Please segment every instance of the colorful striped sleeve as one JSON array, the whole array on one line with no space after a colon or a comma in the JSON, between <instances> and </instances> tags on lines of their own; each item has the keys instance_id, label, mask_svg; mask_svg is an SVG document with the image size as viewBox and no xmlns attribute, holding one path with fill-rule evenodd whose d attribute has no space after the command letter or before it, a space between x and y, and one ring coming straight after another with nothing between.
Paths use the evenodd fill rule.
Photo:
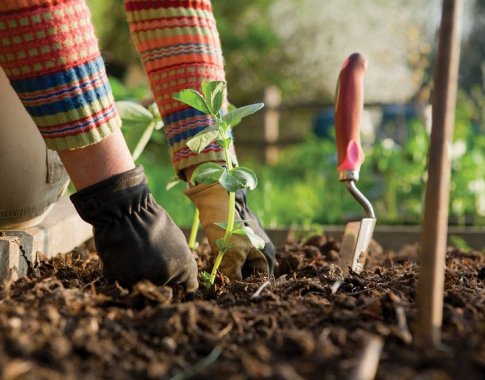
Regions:
<instances>
[{"instance_id":1,"label":"colorful striped sleeve","mask_svg":"<svg viewBox=\"0 0 485 380\"><path fill-rule=\"evenodd\" d=\"M3 0L0 4L0 63L25 107L36 123L48 147L55 150L74 149L99 142L121 126L121 122L117 112L91 21L90 14L84 0Z\"/></svg>"},{"instance_id":2,"label":"colorful striped sleeve","mask_svg":"<svg viewBox=\"0 0 485 380\"><path fill-rule=\"evenodd\" d=\"M199 154L192 152L185 143L197 133L212 123L209 117L194 109L188 107L172 98L175 93L186 88L200 89L201 83L213 80L225 80L222 52L210 0L124 0L132 36L146 72L149 78L152 91L165 123L165 131L169 144L173 166L177 172L194 165L210 161L221 161L225 159L222 149L214 142ZM236 161L234 149L232 148L233 156Z\"/></svg>"}]
</instances>

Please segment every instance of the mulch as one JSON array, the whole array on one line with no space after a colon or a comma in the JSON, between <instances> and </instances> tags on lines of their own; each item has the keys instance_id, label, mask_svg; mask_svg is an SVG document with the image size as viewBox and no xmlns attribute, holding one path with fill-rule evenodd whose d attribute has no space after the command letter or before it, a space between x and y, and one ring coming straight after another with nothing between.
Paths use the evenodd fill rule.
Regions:
<instances>
[{"instance_id":1,"label":"mulch","mask_svg":"<svg viewBox=\"0 0 485 380\"><path fill-rule=\"evenodd\" d=\"M426 349L415 346L414 327L417 315L415 302L418 273L416 246L409 246L398 252L385 251L373 241L365 272L344 278L337 264L340 243L324 236L316 236L304 242L293 242L278 248L275 280L259 277L231 283L220 276L212 290L200 289L194 299L186 300L180 288L160 287L144 280L129 290L107 282L101 275L100 262L95 253L84 248L50 259L40 258L39 264L29 269L29 275L0 287L0 379L273 379L292 380L305 379L340 379L355 378L364 361L365 354L372 347L382 348L379 358L376 379L484 379L485 370L485 254L477 251L464 251L450 247L447 252L442 345L439 349ZM208 245L202 245L197 252L199 267L205 269L209 260Z\"/></svg>"}]
</instances>

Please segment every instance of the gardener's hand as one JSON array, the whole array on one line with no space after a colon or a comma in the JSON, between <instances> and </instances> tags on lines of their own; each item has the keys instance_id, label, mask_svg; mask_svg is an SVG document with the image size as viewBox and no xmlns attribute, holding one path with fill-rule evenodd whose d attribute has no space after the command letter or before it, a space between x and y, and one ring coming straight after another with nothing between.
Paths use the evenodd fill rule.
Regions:
<instances>
[{"instance_id":1,"label":"gardener's hand","mask_svg":"<svg viewBox=\"0 0 485 380\"><path fill-rule=\"evenodd\" d=\"M112 281L116 280L127 287L142 279L147 279L158 284L183 284L189 293L194 292L198 287L196 263L182 232L175 224L167 213L157 204L149 190L143 168L139 167L118 175L82 190L72 195L71 199L82 219L94 226L94 237L97 250L103 264L105 276Z\"/></svg>"},{"instance_id":2,"label":"gardener's hand","mask_svg":"<svg viewBox=\"0 0 485 380\"><path fill-rule=\"evenodd\" d=\"M265 232L257 218L246 205L246 197L244 191L240 190L236 194L236 220L245 220L247 225L252 228L255 233L265 241L265 247L261 250L255 248L246 236L233 235L230 242L234 247L226 252L219 268L221 272L232 280L238 280L257 272L261 272L272 275L275 257L275 248ZM218 253L216 241L224 236L224 230L214 223L227 223L229 198L229 193L218 183L211 185L198 185L185 191L185 193L198 209L200 214L200 218L203 228L213 252Z\"/></svg>"}]
</instances>

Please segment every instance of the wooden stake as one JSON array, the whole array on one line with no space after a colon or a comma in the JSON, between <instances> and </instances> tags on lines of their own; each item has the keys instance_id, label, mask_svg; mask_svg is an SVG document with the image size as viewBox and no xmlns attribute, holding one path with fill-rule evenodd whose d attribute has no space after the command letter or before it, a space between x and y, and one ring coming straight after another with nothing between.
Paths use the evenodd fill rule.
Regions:
<instances>
[{"instance_id":1,"label":"wooden stake","mask_svg":"<svg viewBox=\"0 0 485 380\"><path fill-rule=\"evenodd\" d=\"M463 0L443 0L443 6L437 58L434 75L432 126L428 166L428 180L426 189L424 219L421 242L420 269L417 304L418 304L418 316L416 336L418 342L425 345L439 346L441 339L445 260L447 237L450 176L451 169L450 158L450 151L454 125L460 48L459 33L459 22Z\"/></svg>"}]
</instances>

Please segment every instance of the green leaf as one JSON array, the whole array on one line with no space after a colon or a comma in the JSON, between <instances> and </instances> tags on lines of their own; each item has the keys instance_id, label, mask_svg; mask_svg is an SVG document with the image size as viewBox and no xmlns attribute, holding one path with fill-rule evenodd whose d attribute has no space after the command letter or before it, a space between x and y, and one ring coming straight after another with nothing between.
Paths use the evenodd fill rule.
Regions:
<instances>
[{"instance_id":1,"label":"green leaf","mask_svg":"<svg viewBox=\"0 0 485 380\"><path fill-rule=\"evenodd\" d=\"M150 139L155 129L155 123L150 123L149 125L144 131L134 149L132 153L133 159L133 160L137 160L140 156L144 150Z\"/></svg>"},{"instance_id":2,"label":"green leaf","mask_svg":"<svg viewBox=\"0 0 485 380\"><path fill-rule=\"evenodd\" d=\"M244 226L245 221L239 219L234 221L234 224L232 233L237 234L235 231L241 230ZM213 223L215 224L221 228L225 230L226 230L227 226L227 223L223 222L219 222L221 223ZM244 232L243 236L245 234Z\"/></svg>"},{"instance_id":3,"label":"green leaf","mask_svg":"<svg viewBox=\"0 0 485 380\"><path fill-rule=\"evenodd\" d=\"M187 146L193 151L199 153L204 149L219 136L219 129L214 126L210 126L198 133L192 138L187 142Z\"/></svg>"},{"instance_id":4,"label":"green leaf","mask_svg":"<svg viewBox=\"0 0 485 380\"><path fill-rule=\"evenodd\" d=\"M220 238L216 240L216 245L219 251L220 252L224 252L224 253L228 250L234 247L234 245L229 243L230 244L225 245L224 242L224 238Z\"/></svg>"},{"instance_id":5,"label":"green leaf","mask_svg":"<svg viewBox=\"0 0 485 380\"><path fill-rule=\"evenodd\" d=\"M155 130L159 130L163 128L164 127L164 123L160 114L159 109L156 103L154 101L148 108L149 112L153 115L153 119L155 122Z\"/></svg>"},{"instance_id":6,"label":"green leaf","mask_svg":"<svg viewBox=\"0 0 485 380\"><path fill-rule=\"evenodd\" d=\"M220 222L218 223L213 223L217 226L224 230L226 230L227 226L227 223Z\"/></svg>"},{"instance_id":7,"label":"green leaf","mask_svg":"<svg viewBox=\"0 0 485 380\"><path fill-rule=\"evenodd\" d=\"M238 235L246 236L247 234L246 230L243 228L237 228L232 231L233 234Z\"/></svg>"},{"instance_id":8,"label":"green leaf","mask_svg":"<svg viewBox=\"0 0 485 380\"><path fill-rule=\"evenodd\" d=\"M173 96L174 99L179 101L192 107L206 114L210 115L211 111L203 96L199 92L192 89L184 89L179 92Z\"/></svg>"},{"instance_id":9,"label":"green leaf","mask_svg":"<svg viewBox=\"0 0 485 380\"><path fill-rule=\"evenodd\" d=\"M164 122L162 121L159 121L155 122L155 130L159 130L163 128L164 126Z\"/></svg>"},{"instance_id":10,"label":"green leaf","mask_svg":"<svg viewBox=\"0 0 485 380\"><path fill-rule=\"evenodd\" d=\"M163 120L162 119L160 114L159 109L156 103L154 101L148 108L149 112L153 115L154 119L154 120L159 121Z\"/></svg>"},{"instance_id":11,"label":"green leaf","mask_svg":"<svg viewBox=\"0 0 485 380\"><path fill-rule=\"evenodd\" d=\"M257 178L254 172L247 168L243 167L239 167L226 172L220 177L219 181L224 188L230 192L234 192L240 189L249 188L247 189L253 190L257 185Z\"/></svg>"},{"instance_id":12,"label":"green leaf","mask_svg":"<svg viewBox=\"0 0 485 380\"><path fill-rule=\"evenodd\" d=\"M230 172L227 171L223 173L219 179L219 182L227 191L232 192L236 192L237 190L245 188L245 182L243 182L238 178L233 175L232 176L232 171Z\"/></svg>"},{"instance_id":13,"label":"green leaf","mask_svg":"<svg viewBox=\"0 0 485 380\"><path fill-rule=\"evenodd\" d=\"M154 120L154 116L151 112L141 105L137 103L129 101L120 101L115 103L117 108L124 125L130 123L134 125L140 125L143 127L145 127Z\"/></svg>"},{"instance_id":14,"label":"green leaf","mask_svg":"<svg viewBox=\"0 0 485 380\"><path fill-rule=\"evenodd\" d=\"M230 173L235 177L242 183L244 183L244 188L249 188L247 189L251 190L255 189L258 183L257 177L255 173L251 169L244 167L238 167L233 169Z\"/></svg>"},{"instance_id":15,"label":"green leaf","mask_svg":"<svg viewBox=\"0 0 485 380\"><path fill-rule=\"evenodd\" d=\"M213 115L216 115L220 110L222 106L224 99L226 84L224 81L211 81L202 83L202 89L204 97Z\"/></svg>"},{"instance_id":16,"label":"green leaf","mask_svg":"<svg viewBox=\"0 0 485 380\"><path fill-rule=\"evenodd\" d=\"M201 276L204 283L207 288L210 288L212 285L211 278L211 274L209 272L205 271L203 271L202 273L201 271Z\"/></svg>"},{"instance_id":17,"label":"green leaf","mask_svg":"<svg viewBox=\"0 0 485 380\"><path fill-rule=\"evenodd\" d=\"M166 189L167 191L172 189L174 187L180 183L182 183L182 180L177 176L173 176L169 178L166 185Z\"/></svg>"},{"instance_id":18,"label":"green leaf","mask_svg":"<svg viewBox=\"0 0 485 380\"><path fill-rule=\"evenodd\" d=\"M204 163L198 166L193 173L191 181L193 183L197 183L212 184L218 182L223 174L227 172L226 168L223 167L215 163L210 162Z\"/></svg>"},{"instance_id":19,"label":"green leaf","mask_svg":"<svg viewBox=\"0 0 485 380\"><path fill-rule=\"evenodd\" d=\"M224 139L218 139L217 142L219 146L226 149L230 147L232 142L232 138L230 137L228 137Z\"/></svg>"},{"instance_id":20,"label":"green leaf","mask_svg":"<svg viewBox=\"0 0 485 380\"><path fill-rule=\"evenodd\" d=\"M156 126L154 121L154 117L151 112L142 106L134 102L126 101L122 101L115 103L118 109L123 122L122 132L126 142L134 160L138 159L145 148L151 137Z\"/></svg>"},{"instance_id":21,"label":"green leaf","mask_svg":"<svg viewBox=\"0 0 485 380\"><path fill-rule=\"evenodd\" d=\"M257 235L256 234L250 227L246 226L243 227L246 232L246 236L248 237L254 247L258 249L263 249L265 245L265 243L263 239Z\"/></svg>"},{"instance_id":22,"label":"green leaf","mask_svg":"<svg viewBox=\"0 0 485 380\"><path fill-rule=\"evenodd\" d=\"M236 235L247 236L251 242L251 243L255 248L259 249L263 249L265 244L264 240L262 238L255 234L255 232L249 227L245 225L243 225L233 230L232 233Z\"/></svg>"},{"instance_id":23,"label":"green leaf","mask_svg":"<svg viewBox=\"0 0 485 380\"><path fill-rule=\"evenodd\" d=\"M243 118L248 116L256 112L265 106L262 102L254 104L235 109L229 112L222 117L225 122L233 127L237 125Z\"/></svg>"}]
</instances>

